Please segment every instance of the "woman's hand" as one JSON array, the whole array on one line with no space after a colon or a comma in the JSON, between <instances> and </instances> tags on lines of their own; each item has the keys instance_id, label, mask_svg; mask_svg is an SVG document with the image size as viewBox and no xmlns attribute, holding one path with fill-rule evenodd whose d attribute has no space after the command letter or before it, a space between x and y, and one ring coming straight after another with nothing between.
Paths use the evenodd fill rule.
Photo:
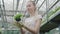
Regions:
<instances>
[{"instance_id":1,"label":"woman's hand","mask_svg":"<svg viewBox=\"0 0 60 34\"><path fill-rule=\"evenodd\" d=\"M15 23L13 24L19 28L22 28L23 27L22 23L17 22L13 22Z\"/></svg>"}]
</instances>

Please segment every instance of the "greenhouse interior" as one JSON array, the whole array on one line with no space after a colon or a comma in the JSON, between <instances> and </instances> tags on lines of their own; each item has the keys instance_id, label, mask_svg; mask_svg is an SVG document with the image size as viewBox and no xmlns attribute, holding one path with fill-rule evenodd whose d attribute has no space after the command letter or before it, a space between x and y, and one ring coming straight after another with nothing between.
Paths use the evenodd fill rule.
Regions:
<instances>
[{"instance_id":1,"label":"greenhouse interior","mask_svg":"<svg viewBox=\"0 0 60 34\"><path fill-rule=\"evenodd\" d=\"M0 34L21 34L21 32L19 28L14 25L13 24L15 20L14 21L14 16L19 13L23 14L25 16L21 18L23 19L20 21L24 21L26 17L27 18L30 16L28 12L25 11L27 11L26 8L27 2L31 0L0 0ZM60 0L32 0L30 1L34 1L36 5L37 9L39 15L42 15L42 19L39 31L39 34L60 34Z\"/></svg>"}]
</instances>

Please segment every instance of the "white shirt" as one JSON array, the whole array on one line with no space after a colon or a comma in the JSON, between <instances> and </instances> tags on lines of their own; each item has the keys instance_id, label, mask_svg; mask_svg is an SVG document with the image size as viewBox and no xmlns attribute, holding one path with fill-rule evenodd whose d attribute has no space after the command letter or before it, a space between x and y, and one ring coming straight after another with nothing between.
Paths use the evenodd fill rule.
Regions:
<instances>
[{"instance_id":1,"label":"white shirt","mask_svg":"<svg viewBox=\"0 0 60 34\"><path fill-rule=\"evenodd\" d=\"M41 15L38 15L25 19L25 21L24 25L27 27L32 28L30 29L34 28L36 23L35 24L36 19L41 19L43 17ZM26 30L24 30L25 32L25 34L32 34L32 33Z\"/></svg>"}]
</instances>

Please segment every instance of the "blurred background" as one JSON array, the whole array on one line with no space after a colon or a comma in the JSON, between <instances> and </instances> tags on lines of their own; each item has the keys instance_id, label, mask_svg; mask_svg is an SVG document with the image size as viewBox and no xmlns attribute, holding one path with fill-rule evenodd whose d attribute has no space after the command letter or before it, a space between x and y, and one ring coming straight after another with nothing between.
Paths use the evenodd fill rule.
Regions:
<instances>
[{"instance_id":1,"label":"blurred background","mask_svg":"<svg viewBox=\"0 0 60 34\"><path fill-rule=\"evenodd\" d=\"M60 34L60 0L33 0L31 1L35 1L38 13L42 15L43 16L41 25L40 26L40 34ZM26 14L25 15L26 18L29 17L29 15L26 11L26 3L30 0L0 0L0 34L21 34L20 29L13 25L14 20L13 16L17 14L18 13Z\"/></svg>"}]
</instances>

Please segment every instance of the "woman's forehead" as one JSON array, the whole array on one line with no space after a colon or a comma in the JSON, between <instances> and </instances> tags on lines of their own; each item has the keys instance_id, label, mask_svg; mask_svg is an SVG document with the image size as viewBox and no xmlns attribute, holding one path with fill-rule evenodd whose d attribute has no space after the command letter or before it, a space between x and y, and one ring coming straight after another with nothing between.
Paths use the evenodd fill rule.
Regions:
<instances>
[{"instance_id":1,"label":"woman's forehead","mask_svg":"<svg viewBox=\"0 0 60 34\"><path fill-rule=\"evenodd\" d=\"M32 2L27 2L27 5L32 5Z\"/></svg>"}]
</instances>

